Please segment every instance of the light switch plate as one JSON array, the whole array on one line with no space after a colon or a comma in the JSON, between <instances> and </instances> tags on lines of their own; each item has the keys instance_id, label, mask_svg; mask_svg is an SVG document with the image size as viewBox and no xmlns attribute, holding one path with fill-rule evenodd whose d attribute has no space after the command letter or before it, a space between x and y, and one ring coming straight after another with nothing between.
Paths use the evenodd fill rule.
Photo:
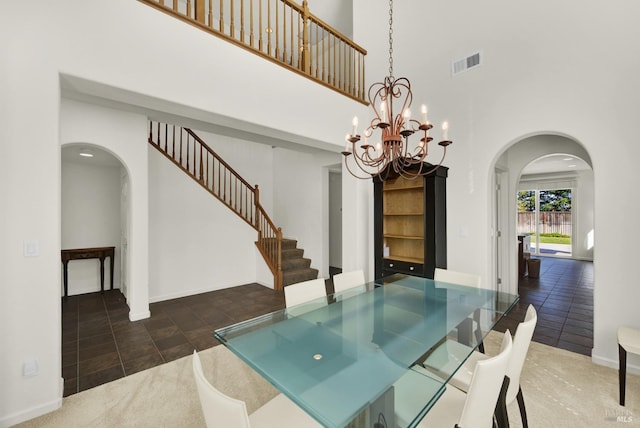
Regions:
<instances>
[{"instance_id":1,"label":"light switch plate","mask_svg":"<svg viewBox=\"0 0 640 428\"><path fill-rule=\"evenodd\" d=\"M26 377L30 377L37 376L39 372L39 367L38 360L36 359L30 359L32 360L28 360L24 361L23 366L23 376Z\"/></svg>"},{"instance_id":2,"label":"light switch plate","mask_svg":"<svg viewBox=\"0 0 640 428\"><path fill-rule=\"evenodd\" d=\"M37 240L24 240L23 243L23 253L25 257L35 257L39 256L39 241Z\"/></svg>"}]
</instances>

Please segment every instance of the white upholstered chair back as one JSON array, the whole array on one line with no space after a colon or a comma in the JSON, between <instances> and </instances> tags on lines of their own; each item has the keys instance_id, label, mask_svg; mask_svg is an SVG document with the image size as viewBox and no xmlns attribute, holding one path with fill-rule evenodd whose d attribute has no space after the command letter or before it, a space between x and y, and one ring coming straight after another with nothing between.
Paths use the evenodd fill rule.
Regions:
<instances>
[{"instance_id":1,"label":"white upholstered chair back","mask_svg":"<svg viewBox=\"0 0 640 428\"><path fill-rule=\"evenodd\" d=\"M288 285L284 287L285 301L287 308L326 296L325 280L323 278L319 278Z\"/></svg>"},{"instance_id":2,"label":"white upholstered chair back","mask_svg":"<svg viewBox=\"0 0 640 428\"><path fill-rule=\"evenodd\" d=\"M511 355L512 349L512 338L508 329L504 334L500 353L494 357L478 362L473 373L470 386L467 394L463 410L459 420L458 426L463 427L491 428L493 425L493 417L496 404L498 400Z\"/></svg>"},{"instance_id":3,"label":"white upholstered chair back","mask_svg":"<svg viewBox=\"0 0 640 428\"><path fill-rule=\"evenodd\" d=\"M533 305L529 305L523 322L518 325L513 340L513 349L509 364L507 371L507 375L510 379L509 387L506 396L506 403L510 404L516 397L520 387L520 377L536 325L537 321L537 313Z\"/></svg>"},{"instance_id":4,"label":"white upholstered chair back","mask_svg":"<svg viewBox=\"0 0 640 428\"><path fill-rule=\"evenodd\" d=\"M334 289L335 293L339 293L351 288L357 287L357 286L365 284L364 274L362 270L354 270L356 271L345 272L338 274L334 275L333 278Z\"/></svg>"},{"instance_id":5,"label":"white upholstered chair back","mask_svg":"<svg viewBox=\"0 0 640 428\"><path fill-rule=\"evenodd\" d=\"M435 268L434 275L434 280L439 281L462 285L477 288L481 288L481 278L479 275L464 273L446 269Z\"/></svg>"},{"instance_id":6,"label":"white upholstered chair back","mask_svg":"<svg viewBox=\"0 0 640 428\"><path fill-rule=\"evenodd\" d=\"M229 397L218 390L209 383L205 377L202 368L201 362L197 352L194 349L193 358L193 371L202 409L205 419L207 428L220 427L250 428L250 423L246 408L245 402Z\"/></svg>"}]
</instances>

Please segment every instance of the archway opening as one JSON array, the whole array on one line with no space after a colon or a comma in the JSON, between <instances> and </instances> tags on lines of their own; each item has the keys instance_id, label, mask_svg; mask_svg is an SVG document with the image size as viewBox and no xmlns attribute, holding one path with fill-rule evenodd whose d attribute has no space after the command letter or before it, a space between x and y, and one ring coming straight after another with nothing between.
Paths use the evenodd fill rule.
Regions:
<instances>
[{"instance_id":1,"label":"archway opening","mask_svg":"<svg viewBox=\"0 0 640 428\"><path fill-rule=\"evenodd\" d=\"M61 249L63 254L75 254L63 267L61 296L62 304L62 373L64 380L64 397L94 386L96 377L105 376L111 381L124 375L110 358L99 359L98 355L114 356L115 344L112 328L117 323L128 323L129 309L127 305L127 244L130 221L129 206L129 178L125 167L120 160L100 146L84 143L64 144L61 150ZM112 255L102 258L104 249L112 249Z\"/></svg>"},{"instance_id":2,"label":"archway opening","mask_svg":"<svg viewBox=\"0 0 640 428\"><path fill-rule=\"evenodd\" d=\"M536 329L533 340L590 356L593 345L593 264L595 243L594 236L594 172L589 154L579 142L566 136L542 134L521 138L506 148L494 163L495 199L493 217L496 226L495 269L498 286L506 291L517 292L521 295L520 306L523 312L530 303L537 309L544 328ZM548 215L564 217L564 231L549 231L550 223L540 215L556 211L564 213ZM529 226L523 229L520 211L534 212ZM562 244L555 244L547 238L566 239ZM524 236L530 238L530 247L526 247ZM526 262L527 257L533 260L530 264ZM527 203L528 207L523 209L522 205Z\"/></svg>"}]
</instances>

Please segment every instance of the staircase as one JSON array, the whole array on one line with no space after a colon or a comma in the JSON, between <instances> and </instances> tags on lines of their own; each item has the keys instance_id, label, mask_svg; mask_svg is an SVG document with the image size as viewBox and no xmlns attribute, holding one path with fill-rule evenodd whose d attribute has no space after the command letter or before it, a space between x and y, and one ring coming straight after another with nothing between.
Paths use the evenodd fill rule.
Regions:
<instances>
[{"instance_id":1,"label":"staircase","mask_svg":"<svg viewBox=\"0 0 640 428\"><path fill-rule=\"evenodd\" d=\"M297 248L297 240L283 239L281 228L276 227L260 203L258 185L252 186L211 149L207 144L190 129L150 121L148 142L211 194L223 203L258 232L258 239L255 243L274 276L274 289L281 292L286 285L317 278L318 270L310 267L311 260L303 257L305 250Z\"/></svg>"},{"instance_id":2,"label":"staircase","mask_svg":"<svg viewBox=\"0 0 640 428\"><path fill-rule=\"evenodd\" d=\"M318 270L310 267L311 260L303 257L305 250L297 248L297 241L289 239L282 239L282 258L283 286L284 286L312 279L316 279L318 275Z\"/></svg>"}]
</instances>

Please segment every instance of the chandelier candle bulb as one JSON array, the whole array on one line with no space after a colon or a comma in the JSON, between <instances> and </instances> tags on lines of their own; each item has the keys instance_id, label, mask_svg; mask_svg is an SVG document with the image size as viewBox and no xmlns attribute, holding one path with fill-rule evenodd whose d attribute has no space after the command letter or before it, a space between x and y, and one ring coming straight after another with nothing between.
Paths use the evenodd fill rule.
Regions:
<instances>
[{"instance_id":1,"label":"chandelier candle bulb","mask_svg":"<svg viewBox=\"0 0 640 428\"><path fill-rule=\"evenodd\" d=\"M352 135L357 135L358 119L357 115L356 117L355 115L352 121L353 131Z\"/></svg>"},{"instance_id":2,"label":"chandelier candle bulb","mask_svg":"<svg viewBox=\"0 0 640 428\"><path fill-rule=\"evenodd\" d=\"M352 146L351 140L350 142L351 137L348 133L345 137L345 147L343 152L342 153L346 155L351 153L351 144Z\"/></svg>"},{"instance_id":3,"label":"chandelier candle bulb","mask_svg":"<svg viewBox=\"0 0 640 428\"><path fill-rule=\"evenodd\" d=\"M421 109L422 123L424 124L428 124L427 117L427 111L428 113L427 106L424 104L421 105Z\"/></svg>"},{"instance_id":4,"label":"chandelier candle bulb","mask_svg":"<svg viewBox=\"0 0 640 428\"><path fill-rule=\"evenodd\" d=\"M410 125L411 117L411 112L409 108L406 108L404 112L405 127L407 127L407 129Z\"/></svg>"},{"instance_id":5,"label":"chandelier candle bulb","mask_svg":"<svg viewBox=\"0 0 640 428\"><path fill-rule=\"evenodd\" d=\"M444 121L442 125L442 139L443 141L447 141L448 139L448 131L449 127L448 122Z\"/></svg>"}]
</instances>

